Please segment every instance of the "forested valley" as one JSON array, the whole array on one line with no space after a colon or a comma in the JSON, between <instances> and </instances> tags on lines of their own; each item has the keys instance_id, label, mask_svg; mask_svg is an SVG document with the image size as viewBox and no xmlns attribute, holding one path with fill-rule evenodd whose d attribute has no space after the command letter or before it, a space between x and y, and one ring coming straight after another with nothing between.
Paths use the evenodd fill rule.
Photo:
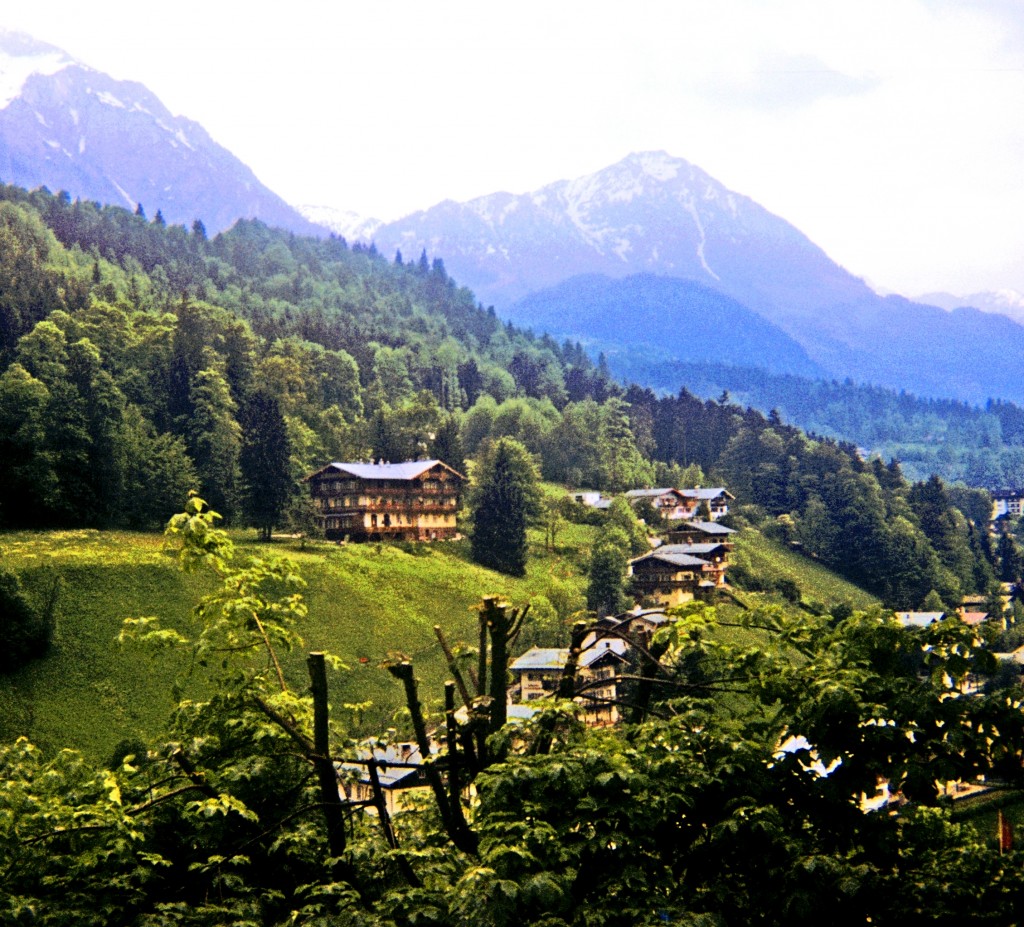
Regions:
<instances>
[{"instance_id":1,"label":"forested valley","mask_svg":"<svg viewBox=\"0 0 1024 927\"><path fill-rule=\"evenodd\" d=\"M127 210L5 186L0 202L0 527L23 538L29 529L162 529L199 602L178 622L124 615L121 645L181 654L170 719L160 736L123 741L105 763L22 739L0 746L0 920L16 925L514 925L738 925L762 923L1013 923L1021 917L1021 858L951 813L945 784L986 778L1008 797L1020 790L1024 728L1019 679L1003 678L983 633L957 620L909 630L878 608L855 612L849 603L757 600L767 578L737 564L729 578L749 602L686 605L636 654L620 729L587 729L573 700L577 657L569 657L557 694L529 722L506 726L506 661L519 633L536 641L542 615L487 597L475 612L479 634L444 658L458 686L427 690L423 654L391 653L383 666L406 701L394 724L428 756L428 721L444 745L424 767L426 800L392 819L381 800L341 801L334 763L385 773L366 753L365 705L329 696L354 669L316 652L300 674L309 619L300 568L271 554L244 561L235 550L242 526L302 533L311 517L300 479L330 460L440 458L472 477L489 470L505 437L550 484L615 492L645 486L725 485L736 495L732 524L757 529L788 556L829 566L892 607L954 609L966 595L988 596L1001 614L1000 582L1019 583L1024 565L1012 527L992 537L988 493L933 477L910 482L896 461L864 460L852 444L809 436L776 416L675 388L667 394L617 382L581 348L505 324L448 276L438 256L392 257L336 239L305 239L246 221L215 237ZM38 655L14 573L1 573L6 674ZM385 545L345 558L377 596L392 597ZM592 512L560 509L599 537L623 532ZM592 615L561 629L577 655L584 633L602 633ZM401 551L406 574L431 554ZM423 623L417 602L390 601Z\"/></svg>"},{"instance_id":2,"label":"forested valley","mask_svg":"<svg viewBox=\"0 0 1024 927\"><path fill-rule=\"evenodd\" d=\"M935 473L945 480L993 489L1012 488L1024 484L1024 409L1012 402L991 397L982 408L959 400L921 397L891 389L846 381L815 380L791 374L779 374L749 367L709 364L661 362L640 366L626 362L612 364L618 374L637 378L657 389L675 390L675 384L685 383L695 395L713 397L726 390L738 400L769 413L774 408L787 421L810 433L848 440L886 459L897 458L910 477L922 480Z\"/></svg>"},{"instance_id":3,"label":"forested valley","mask_svg":"<svg viewBox=\"0 0 1024 927\"><path fill-rule=\"evenodd\" d=\"M911 484L897 462L863 461L852 444L809 436L779 419L727 401L698 400L684 388L668 396L617 383L579 347L504 324L447 275L441 258L392 259L338 239L305 239L246 220L210 240L198 220L190 230L123 209L5 186L0 204L2 320L0 346L0 518L6 527L160 527L193 488L231 523L267 526L303 516L299 479L330 460L398 460L437 456L460 470L488 439L513 436L535 455L546 480L610 491L654 485L722 484L738 497L742 517L781 536L896 607L917 607L932 593L951 608L966 594L988 594L998 580L1019 580L1020 560L1013 535L996 545L986 530L989 508L985 493L928 480ZM275 470L257 450L270 446L286 461Z\"/></svg>"}]
</instances>

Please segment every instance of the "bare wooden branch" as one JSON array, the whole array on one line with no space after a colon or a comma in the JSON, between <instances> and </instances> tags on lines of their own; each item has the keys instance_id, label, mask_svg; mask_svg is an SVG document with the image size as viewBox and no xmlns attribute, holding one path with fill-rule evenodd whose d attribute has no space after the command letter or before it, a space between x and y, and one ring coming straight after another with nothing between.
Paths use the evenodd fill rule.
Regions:
<instances>
[{"instance_id":1,"label":"bare wooden branch","mask_svg":"<svg viewBox=\"0 0 1024 927\"><path fill-rule=\"evenodd\" d=\"M434 631L445 655L449 669L457 686L466 708L470 709L472 705L472 697L465 683L457 664L453 653L446 640L440 625L434 625Z\"/></svg>"},{"instance_id":2,"label":"bare wooden branch","mask_svg":"<svg viewBox=\"0 0 1024 927\"><path fill-rule=\"evenodd\" d=\"M287 686L281 666L268 635L257 613L253 610L252 615L256 625L262 636L270 658L275 668L282 693L287 691Z\"/></svg>"},{"instance_id":3,"label":"bare wooden branch","mask_svg":"<svg viewBox=\"0 0 1024 927\"><path fill-rule=\"evenodd\" d=\"M300 748L305 759L310 760L314 753L314 746L298 729L292 721L270 706L258 695L253 697L254 703L264 714L285 731Z\"/></svg>"},{"instance_id":4,"label":"bare wooden branch","mask_svg":"<svg viewBox=\"0 0 1024 927\"><path fill-rule=\"evenodd\" d=\"M172 760L198 789L209 798L218 798L219 794L206 780L205 775L196 769L184 752L180 748L173 751L171 755Z\"/></svg>"},{"instance_id":5,"label":"bare wooden branch","mask_svg":"<svg viewBox=\"0 0 1024 927\"><path fill-rule=\"evenodd\" d=\"M458 818L454 814L443 784L438 767L432 762L422 707L418 697L416 680L411 662L403 661L389 664L387 668L392 675L403 683L407 706L409 710L417 743L423 762L423 769L433 793L442 823L451 840L459 849L471 854L476 855L478 841L477 836L468 827L460 826Z\"/></svg>"},{"instance_id":6,"label":"bare wooden branch","mask_svg":"<svg viewBox=\"0 0 1024 927\"><path fill-rule=\"evenodd\" d=\"M572 631L569 651L556 694L556 698L565 700L572 699L575 693L578 665L584 639L591 630L588 622L576 622ZM556 722L553 714L543 718L538 726L538 733L530 752L537 755L546 755L551 749Z\"/></svg>"}]
</instances>

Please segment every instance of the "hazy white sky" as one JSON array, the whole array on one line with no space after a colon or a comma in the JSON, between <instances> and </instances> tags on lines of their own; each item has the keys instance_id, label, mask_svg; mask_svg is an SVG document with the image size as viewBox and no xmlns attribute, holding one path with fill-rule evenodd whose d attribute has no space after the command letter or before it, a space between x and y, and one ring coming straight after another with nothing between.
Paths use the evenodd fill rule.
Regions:
<instances>
[{"instance_id":1,"label":"hazy white sky","mask_svg":"<svg viewBox=\"0 0 1024 927\"><path fill-rule=\"evenodd\" d=\"M117 78L142 81L175 113L199 122L289 202L325 204L388 220L449 198L459 201L500 190L522 192L602 168L633 151L660 149L693 162L725 184L792 222L845 267L877 286L911 295L944 288L957 294L1024 285L1024 0L721 0L488 2L300 0L263 6L182 0L157 5L136 0L10 0L0 11L0 26L20 29Z\"/></svg>"}]
</instances>

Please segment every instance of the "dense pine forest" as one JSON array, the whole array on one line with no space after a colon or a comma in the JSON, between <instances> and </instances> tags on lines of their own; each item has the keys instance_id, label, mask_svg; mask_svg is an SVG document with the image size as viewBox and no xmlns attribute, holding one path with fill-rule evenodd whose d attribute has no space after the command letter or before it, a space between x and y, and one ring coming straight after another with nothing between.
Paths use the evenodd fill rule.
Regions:
<instances>
[{"instance_id":1,"label":"dense pine forest","mask_svg":"<svg viewBox=\"0 0 1024 927\"><path fill-rule=\"evenodd\" d=\"M785 420L815 434L841 437L888 458L896 457L911 476L922 479L934 473L949 481L996 489L1024 486L1024 409L1014 403L990 398L983 408L959 400L917 397L906 392L851 382L817 380L791 374L775 374L759 369L720 364L654 363L639 369L635 365L615 363L616 372L637 378L656 388L673 390L681 382L699 396L717 396L725 389L740 400L766 412L776 409Z\"/></svg>"},{"instance_id":2,"label":"dense pine forest","mask_svg":"<svg viewBox=\"0 0 1024 927\"><path fill-rule=\"evenodd\" d=\"M10 186L0 189L0 291L3 325L0 341L0 518L4 527L160 527L194 489L229 521L269 530L302 520L304 508L298 480L329 460L402 460L435 455L459 469L491 439L512 436L534 454L547 480L610 491L654 485L723 484L738 497L740 515L829 565L895 607L916 607L929 598L955 607L965 594L988 594L999 580L1017 581L1020 571L1014 538L997 545L987 532L989 504L985 492L947 486L937 479L910 483L896 462L863 461L852 444L813 438L778 419L728 401L699 400L684 389L670 396L613 382L603 362L593 363L579 346L506 325L449 277L441 258L389 256L336 239L306 239L247 220L210 239L198 219L190 230L128 210Z\"/></svg>"}]
</instances>

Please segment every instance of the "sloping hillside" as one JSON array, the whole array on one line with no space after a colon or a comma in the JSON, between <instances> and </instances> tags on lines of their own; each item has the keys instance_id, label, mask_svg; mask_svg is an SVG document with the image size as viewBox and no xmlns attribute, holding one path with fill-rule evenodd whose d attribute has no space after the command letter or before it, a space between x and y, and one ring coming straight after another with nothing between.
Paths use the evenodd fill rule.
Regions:
<instances>
[{"instance_id":1,"label":"sloping hillside","mask_svg":"<svg viewBox=\"0 0 1024 927\"><path fill-rule=\"evenodd\" d=\"M76 531L5 535L0 541L5 567L17 571L31 597L43 600L59 576L62 582L53 647L48 657L0 680L0 741L25 734L42 747L74 746L102 759L123 739L156 733L167 722L174 686L183 685L186 692L201 697L201 670L190 671L184 654L168 650L156 653L114 643L124 618L153 615L184 632L192 606L214 586L210 577L183 574L162 548L161 535ZM578 605L585 581L579 570L594 529L570 525L554 553L546 553L537 536L526 578L501 576L467 561L459 544L403 548L385 545L313 545L303 550L296 542L240 548L238 557L282 553L296 560L307 583L308 620L302 633L308 650L322 649L339 655L348 669L331 677L332 702L340 714L343 705L373 703L360 712L366 733L387 729L402 695L380 664L389 654L399 652L413 657L425 701L436 704L447 675L432 628L441 624L451 642L475 643L475 606L484 595L500 594L518 606L541 594L562 607ZM739 534L735 559L769 588L775 576L793 579L807 600L867 607L876 600L823 568L748 529ZM286 671L301 689L305 679L304 653L294 652L286 656Z\"/></svg>"},{"instance_id":2,"label":"sloping hillside","mask_svg":"<svg viewBox=\"0 0 1024 927\"><path fill-rule=\"evenodd\" d=\"M114 643L125 618L155 615L170 626L185 630L191 608L213 585L211 577L182 574L163 548L160 534L77 531L4 535L0 541L4 566L17 572L31 598L42 602L59 576L62 582L53 645L49 656L10 677L0 677L0 742L23 734L47 749L73 745L103 759L121 739L157 732L167 721L174 684L183 683L188 691L202 675L198 670L191 676L183 654L168 650L156 653ZM476 620L472 608L484 595L500 594L519 606L540 593L557 600L578 594L582 580L577 570L561 556L537 557L523 580L498 575L464 560L458 544L416 548L413 552L386 545L318 545L307 550L283 543L255 548L241 546L238 557L279 553L296 559L307 584L308 621L302 631L308 650L322 649L340 656L349 669L331 678L333 705L374 703L364 714L368 732L386 729L402 695L380 665L389 653L400 652L413 657L427 703L439 700L446 674L432 627L442 625L451 641L475 641ZM287 654L286 669L301 689L305 676L304 653Z\"/></svg>"}]
</instances>

